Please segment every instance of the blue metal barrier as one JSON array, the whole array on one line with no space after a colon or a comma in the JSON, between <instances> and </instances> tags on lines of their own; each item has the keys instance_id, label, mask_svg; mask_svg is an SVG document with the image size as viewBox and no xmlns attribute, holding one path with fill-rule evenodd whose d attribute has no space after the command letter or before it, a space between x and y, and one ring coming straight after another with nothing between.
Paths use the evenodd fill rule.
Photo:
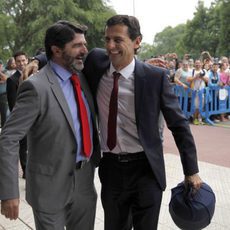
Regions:
<instances>
[{"instance_id":1,"label":"blue metal barrier","mask_svg":"<svg viewBox=\"0 0 230 230\"><path fill-rule=\"evenodd\" d=\"M178 98L180 106L183 112L187 118L191 117L194 114L195 110L194 103L195 101L196 91L193 90L189 88L187 89L185 89L181 86L175 85L174 90L175 93Z\"/></svg>"},{"instance_id":2,"label":"blue metal barrier","mask_svg":"<svg viewBox=\"0 0 230 230\"><path fill-rule=\"evenodd\" d=\"M230 112L230 86L224 87L217 86L213 87L209 87L205 88L205 108L203 112L201 113L202 117L204 117L206 122L213 125L214 123L210 120L210 116L219 114L228 113Z\"/></svg>"},{"instance_id":3,"label":"blue metal barrier","mask_svg":"<svg viewBox=\"0 0 230 230\"><path fill-rule=\"evenodd\" d=\"M198 107L199 111L200 114L205 121L207 123L213 125L213 121L211 121L210 116L225 113L229 113L230 111L230 86L224 88L219 86L207 87L201 90L197 91L195 91L189 88L185 90L182 86L175 85L174 88L175 93L178 97L179 103L183 112L187 118L191 117L195 112L196 107L195 104L196 97L198 97L199 101Z\"/></svg>"}]
</instances>

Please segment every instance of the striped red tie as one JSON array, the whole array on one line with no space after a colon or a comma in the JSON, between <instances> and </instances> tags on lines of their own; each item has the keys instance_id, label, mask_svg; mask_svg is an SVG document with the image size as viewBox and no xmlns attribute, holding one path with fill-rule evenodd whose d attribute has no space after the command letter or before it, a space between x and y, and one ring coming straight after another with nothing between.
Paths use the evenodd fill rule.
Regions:
<instances>
[{"instance_id":1,"label":"striped red tie","mask_svg":"<svg viewBox=\"0 0 230 230\"><path fill-rule=\"evenodd\" d=\"M76 73L71 76L71 80L74 89L77 102L80 119L82 135L82 140L83 152L86 157L88 157L90 156L92 147L90 135L90 128L88 118L87 110L83 99L82 96L81 88L79 78Z\"/></svg>"},{"instance_id":2,"label":"striped red tie","mask_svg":"<svg viewBox=\"0 0 230 230\"><path fill-rule=\"evenodd\" d=\"M116 133L117 127L117 117L118 99L117 101L118 95L118 80L121 74L116 72L113 73L114 80L113 87L110 99L109 110L108 126L107 135L107 145L111 151L116 145L117 137L117 131Z\"/></svg>"}]
</instances>

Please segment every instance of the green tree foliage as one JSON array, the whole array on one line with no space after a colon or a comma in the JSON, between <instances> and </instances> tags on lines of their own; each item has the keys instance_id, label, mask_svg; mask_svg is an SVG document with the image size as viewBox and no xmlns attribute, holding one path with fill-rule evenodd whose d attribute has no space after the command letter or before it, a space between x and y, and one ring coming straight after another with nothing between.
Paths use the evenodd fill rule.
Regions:
<instances>
[{"instance_id":1,"label":"green tree foliage","mask_svg":"<svg viewBox=\"0 0 230 230\"><path fill-rule=\"evenodd\" d=\"M209 32L207 37L208 43L209 45L208 50L214 57L218 56L218 51L219 41L220 31L219 33L220 27L219 13L220 14L219 6L215 6L214 3L209 10L208 14L209 16L209 18L207 24L207 31Z\"/></svg>"},{"instance_id":2,"label":"green tree foliage","mask_svg":"<svg viewBox=\"0 0 230 230\"><path fill-rule=\"evenodd\" d=\"M187 22L186 29L186 31L184 35L184 42L185 46L189 51L194 56L198 57L201 52L210 49L210 32L208 28L209 17L208 12L208 8L204 7L204 3L201 1L199 1L197 9L197 11L194 15L194 16L193 20Z\"/></svg>"},{"instance_id":3,"label":"green tree foliage","mask_svg":"<svg viewBox=\"0 0 230 230\"><path fill-rule=\"evenodd\" d=\"M185 25L184 24L180 24L174 28L170 27L171 26L165 28L162 32L156 34L154 41L154 45L151 45L144 43L144 46L142 43L142 47L139 54L138 55L139 59L143 59L142 60L161 55L162 54L171 53L175 52L175 48L178 52L178 55L183 54L184 52L183 46L181 44L181 34L183 34L185 29Z\"/></svg>"},{"instance_id":4,"label":"green tree foliage","mask_svg":"<svg viewBox=\"0 0 230 230\"><path fill-rule=\"evenodd\" d=\"M181 34L183 34L185 29L185 25L181 24L174 28L170 27L166 27L161 33L156 34L154 41L156 55L164 54L169 53L173 53L180 43L181 41Z\"/></svg>"},{"instance_id":5,"label":"green tree foliage","mask_svg":"<svg viewBox=\"0 0 230 230\"><path fill-rule=\"evenodd\" d=\"M104 47L103 37L105 21L110 17L115 14L114 10L108 6L109 0L14 0L0 0L0 58L5 60L17 50L25 50L30 56L34 55L37 49L43 46L44 33L48 26L60 19L75 21L88 26L87 38L89 50L94 47ZM194 58L199 57L201 51L208 50L212 56L229 56L230 50L230 0L214 0L210 8L204 7L204 2L199 0L193 19L184 24L179 25L173 28L168 26L155 36L153 45L143 43L140 51L138 55L139 59L144 59L161 54L176 52L180 58L185 53L190 53Z\"/></svg>"},{"instance_id":6,"label":"green tree foliage","mask_svg":"<svg viewBox=\"0 0 230 230\"><path fill-rule=\"evenodd\" d=\"M104 39L103 41L105 23L108 18L115 14L115 11L109 8L106 4L106 1L103 5L101 0L74 0L74 1L79 7L79 8L83 9L84 14L82 14L79 18L79 19L83 24L87 25L89 29L87 32L87 41L89 44L89 49L93 48L94 47L103 47L104 45Z\"/></svg>"},{"instance_id":7,"label":"green tree foliage","mask_svg":"<svg viewBox=\"0 0 230 230\"><path fill-rule=\"evenodd\" d=\"M5 60L17 50L24 50L31 56L33 56L38 48L43 47L44 37L45 32L48 27L58 20L66 20L75 21L81 24L85 24L89 27L89 31L87 35L89 48L96 46L103 46L102 36L103 34L105 21L111 16L115 14L115 11L107 6L105 1L101 0L40 0L0 0L0 18L1 22L0 27L0 57Z\"/></svg>"},{"instance_id":8,"label":"green tree foliage","mask_svg":"<svg viewBox=\"0 0 230 230\"><path fill-rule=\"evenodd\" d=\"M219 46L219 54L223 56L230 56L230 1L228 0L223 0L221 1L220 2L220 27Z\"/></svg>"},{"instance_id":9,"label":"green tree foliage","mask_svg":"<svg viewBox=\"0 0 230 230\"><path fill-rule=\"evenodd\" d=\"M230 8L230 0L214 0L209 8L205 7L203 1L198 1L198 4L192 20L188 20L185 24L180 25L173 28L171 27L167 27L161 32L157 34L154 39L154 43L148 48L152 51L154 51L153 56L161 54L176 52L181 59L185 53L190 53L193 58L199 58L202 51L209 51L210 54L215 57L225 56L229 56L230 52ZM143 57L142 52L138 55ZM148 53L148 50L145 50L145 53Z\"/></svg>"},{"instance_id":10,"label":"green tree foliage","mask_svg":"<svg viewBox=\"0 0 230 230\"><path fill-rule=\"evenodd\" d=\"M156 52L155 53L155 49L154 46L150 45L151 44L145 43L144 42L141 44L141 48L138 53L138 59L143 60L149 59L149 58L153 57Z\"/></svg>"}]
</instances>

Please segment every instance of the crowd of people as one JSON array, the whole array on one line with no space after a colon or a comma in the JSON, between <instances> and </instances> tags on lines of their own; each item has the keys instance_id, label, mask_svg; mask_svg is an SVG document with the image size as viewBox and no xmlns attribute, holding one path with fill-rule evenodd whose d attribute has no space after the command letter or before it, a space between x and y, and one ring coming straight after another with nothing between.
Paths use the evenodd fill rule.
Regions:
<instances>
[{"instance_id":1,"label":"crowd of people","mask_svg":"<svg viewBox=\"0 0 230 230\"><path fill-rule=\"evenodd\" d=\"M229 58L224 56L219 58L210 57L212 56L206 51L201 53L200 58L194 60L189 54L185 54L182 60L179 60L177 54L173 53L164 55L160 55L157 57L146 60L147 63L157 66L165 68L169 71L168 74L170 81L186 89L190 88L197 91L206 87L219 86L221 87L230 86L230 71ZM28 78L31 67L25 68L28 63L35 60L32 58L28 57L26 53L22 51L18 51L13 56L8 59L5 65L1 59L0 62L0 115L1 119L0 128L4 125L6 119L13 107L16 99L17 88L22 81ZM196 111L193 117L193 124L197 125L204 124L202 118L199 113L198 107L199 101L197 97L195 103ZM228 114L220 114L212 117L215 122L226 121L229 119ZM18 70L21 76L16 78L15 89L12 90L11 83L15 81L15 79L12 81L12 75ZM25 63L20 63L20 59L15 62L15 58L25 55ZM44 53L44 48L39 48L35 55L38 55ZM33 67L33 72L36 72L36 67L39 68L36 64L32 63Z\"/></svg>"},{"instance_id":2,"label":"crowd of people","mask_svg":"<svg viewBox=\"0 0 230 230\"><path fill-rule=\"evenodd\" d=\"M157 229L162 196L166 183L162 141L160 136L158 123L161 112L173 135L180 154L184 177L184 186L191 185L194 193L200 188L202 181L199 175L196 147L188 121L181 110L176 96L168 79L168 75L180 84L189 86L189 81L182 81L178 73L183 71L182 67L175 68L174 60L167 63L169 71L140 61L135 56L140 47L142 36L137 18L126 15L115 15L106 21L105 32L105 49L95 48L88 53L85 35L87 27L62 20L50 26L46 31L44 44L46 52L28 64L28 56L22 52L17 52L14 56L15 64L12 68L15 72L9 77L1 70L2 85L7 84L4 93L8 97L8 87L14 88L17 94L9 116L2 127L0 138L0 188L1 214L12 220L19 217L18 162L18 143L25 137L28 142L28 147L25 171L26 183L26 199L33 209L36 230L48 229L63 230L65 226L67 230L93 230L95 217L97 196L94 184L94 170L99 164L99 176L101 184L101 198L104 211L104 230L150 230ZM199 67L194 72L194 78L189 79L197 88L209 81L203 79L197 82L201 63L195 62ZM28 66L36 73L28 78ZM45 65L37 73L40 63Z\"/></svg>"},{"instance_id":3,"label":"crowd of people","mask_svg":"<svg viewBox=\"0 0 230 230\"><path fill-rule=\"evenodd\" d=\"M151 64L160 66L168 69L169 78L171 82L177 85L182 86L185 90L189 88L196 91L202 90L206 87L220 86L222 89L226 86L230 86L230 71L229 58L224 56L219 58L210 57L212 56L206 51L201 53L200 58L193 60L189 54L185 54L182 60L179 60L175 53L170 54L162 55L156 58L152 58L146 61ZM199 100L198 95L195 99L195 107L196 109L192 119L193 124L197 125L204 124L203 120L199 112ZM228 114L220 114L210 118L215 122L221 122L229 120Z\"/></svg>"}]
</instances>

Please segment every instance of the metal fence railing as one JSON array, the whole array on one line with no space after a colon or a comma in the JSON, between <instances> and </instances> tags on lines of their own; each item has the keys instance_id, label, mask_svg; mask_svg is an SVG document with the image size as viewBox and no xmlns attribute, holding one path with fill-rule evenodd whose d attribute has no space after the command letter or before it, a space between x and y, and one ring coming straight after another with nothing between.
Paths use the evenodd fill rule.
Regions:
<instances>
[{"instance_id":1,"label":"metal fence railing","mask_svg":"<svg viewBox=\"0 0 230 230\"><path fill-rule=\"evenodd\" d=\"M203 119L209 124L214 125L213 121L211 121L210 116L213 115L221 114L226 113L230 113L230 86L224 87L217 86L213 87L207 87L201 90L197 91L193 90L189 88L185 89L181 86L174 85L174 89L175 93L178 97L179 103L183 112L187 118L191 117L195 113L196 107L195 103L198 98L198 106L199 112Z\"/></svg>"}]
</instances>

